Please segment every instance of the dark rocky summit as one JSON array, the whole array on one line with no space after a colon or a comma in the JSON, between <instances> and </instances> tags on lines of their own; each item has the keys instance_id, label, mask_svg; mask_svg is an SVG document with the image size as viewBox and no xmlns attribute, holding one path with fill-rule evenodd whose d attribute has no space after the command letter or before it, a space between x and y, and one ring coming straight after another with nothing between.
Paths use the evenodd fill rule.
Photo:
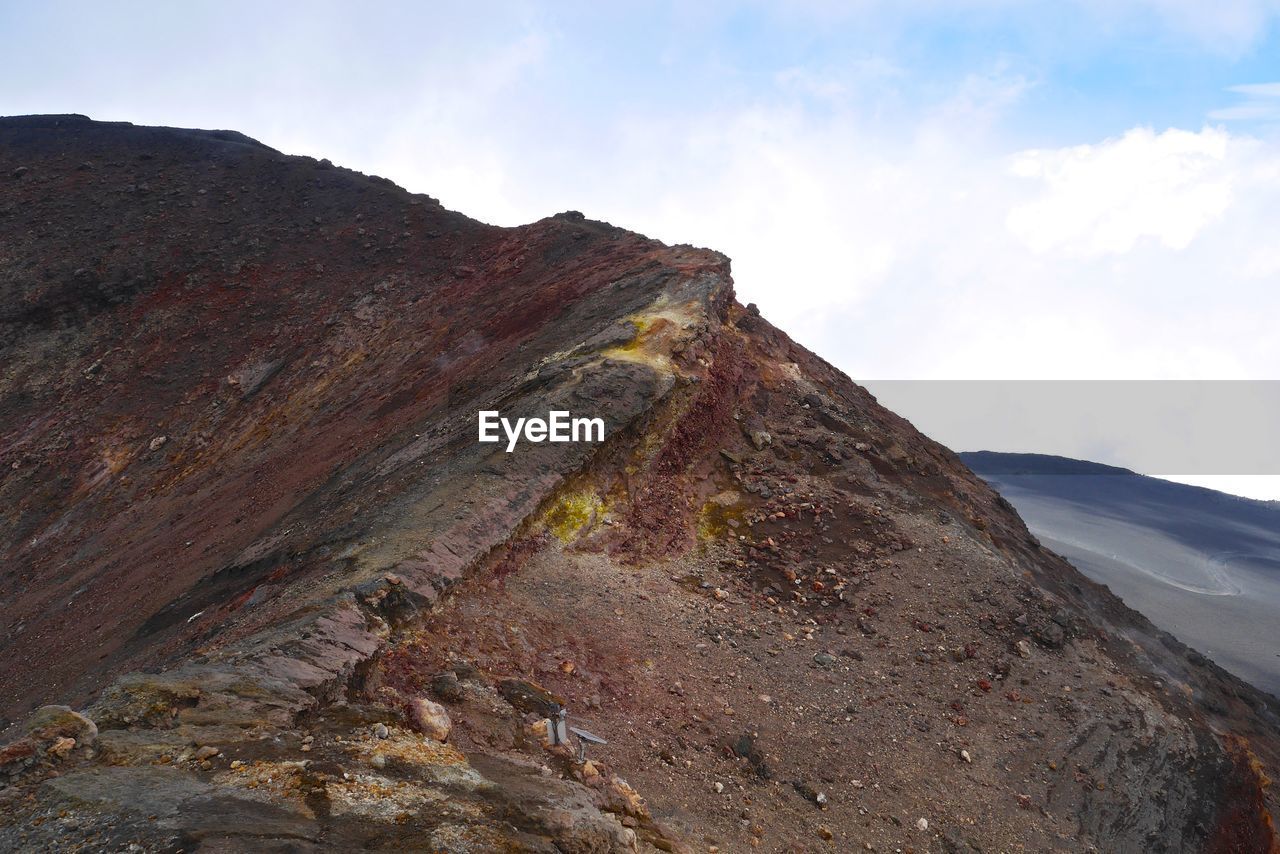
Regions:
<instances>
[{"instance_id":1,"label":"dark rocky summit","mask_svg":"<svg viewBox=\"0 0 1280 854\"><path fill-rule=\"evenodd\" d=\"M273 150L233 132L145 128L60 116L0 120L0 708L0 850L852 851L1276 851L1276 796L1266 783L1280 763L1276 702L1192 653L1036 543L1015 513L953 455L880 406L862 389L734 300L727 259L712 251L665 245L570 212L512 230L486 226L382 180ZM522 444L513 454L475 440L478 409L525 417L561 408L608 421L604 444ZM547 725L565 711L568 725L608 741L554 744Z\"/></svg>"}]
</instances>

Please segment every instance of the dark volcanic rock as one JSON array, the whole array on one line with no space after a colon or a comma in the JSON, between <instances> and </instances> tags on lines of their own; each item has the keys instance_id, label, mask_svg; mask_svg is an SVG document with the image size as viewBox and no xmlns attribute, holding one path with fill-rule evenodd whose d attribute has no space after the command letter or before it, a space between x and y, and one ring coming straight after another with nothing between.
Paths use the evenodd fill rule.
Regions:
<instances>
[{"instance_id":1,"label":"dark volcanic rock","mask_svg":"<svg viewBox=\"0 0 1280 854\"><path fill-rule=\"evenodd\" d=\"M1268 851L1276 803L1264 776L1280 766L1274 701L1186 652L1035 542L1016 515L956 459L734 299L726 258L711 251L667 246L570 212L512 230L485 226L377 178L272 150L233 132L142 128L61 115L0 121L0 489L1 715L18 722L44 703L73 704L41 713L0 750L0 849L290 850L593 851L789 848L824 839L839 850L905 848L1055 849ZM559 409L607 421L604 443L523 444L513 452L475 441L479 409L520 418ZM567 712L569 744L549 744L544 718Z\"/></svg>"},{"instance_id":2,"label":"dark volcanic rock","mask_svg":"<svg viewBox=\"0 0 1280 854\"><path fill-rule=\"evenodd\" d=\"M285 591L395 568L409 588L431 600L473 556L496 544L590 448L544 444L514 459L474 441L476 410L491 407L515 414L598 406L614 432L663 392L665 380L642 364L623 362L599 372L605 346L581 348L571 371L546 373L573 349L659 298L711 300L725 261L712 253L674 250L600 224L552 218L512 232L482 225L382 182L342 170L318 171L310 159L287 157L237 135L100 124L64 118L0 124L0 157L36 167L30 178L6 189L0 210L4 260L0 273L0 341L6 365L0 418L5 476L0 485L8 571L0 582L13 653L0 676L1 713L12 717L48 698L85 698L114 673L210 642L229 626L269 625L298 604ZM97 155L104 162L91 176L74 169L80 158Z\"/></svg>"}]
</instances>

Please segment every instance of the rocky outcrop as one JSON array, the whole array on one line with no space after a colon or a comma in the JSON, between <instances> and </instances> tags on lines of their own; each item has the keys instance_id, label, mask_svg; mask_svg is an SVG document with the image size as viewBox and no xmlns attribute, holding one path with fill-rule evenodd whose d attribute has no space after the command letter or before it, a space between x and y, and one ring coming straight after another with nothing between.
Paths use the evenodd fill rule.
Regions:
<instances>
[{"instance_id":1,"label":"rocky outcrop","mask_svg":"<svg viewBox=\"0 0 1280 854\"><path fill-rule=\"evenodd\" d=\"M1016 515L949 453L882 408L858 386L734 300L727 259L711 251L666 246L571 212L513 230L482 225L378 179L273 151L237 134L110 125L69 116L0 121L0 318L4 560L0 624L13 640L0 661L0 713L19 723L40 703L74 704L42 712L0 752L0 848L196 850L408 849L450 851L804 850L925 849L1268 850L1276 804L1264 780L1279 758L1274 700L1201 663L1033 541ZM475 441L479 409L526 417L558 409L606 419L604 443L523 444L515 451Z\"/></svg>"}]
</instances>

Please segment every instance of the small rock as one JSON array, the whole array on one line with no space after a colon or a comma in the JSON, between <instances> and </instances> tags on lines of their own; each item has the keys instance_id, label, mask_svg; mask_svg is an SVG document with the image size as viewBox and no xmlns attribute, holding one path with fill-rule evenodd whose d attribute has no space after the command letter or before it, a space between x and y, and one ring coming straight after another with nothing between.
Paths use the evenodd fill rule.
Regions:
<instances>
[{"instance_id":1,"label":"small rock","mask_svg":"<svg viewBox=\"0 0 1280 854\"><path fill-rule=\"evenodd\" d=\"M557 715L566 702L563 698L534 683L518 679L509 679L501 681L498 686L499 694L509 703L520 711L535 713L543 717L552 717ZM454 670L461 678L465 678L455 665Z\"/></svg>"},{"instance_id":2,"label":"small rock","mask_svg":"<svg viewBox=\"0 0 1280 854\"><path fill-rule=\"evenodd\" d=\"M814 655L813 658L814 663L821 667L828 668L834 666L837 658L825 652L819 652Z\"/></svg>"},{"instance_id":3,"label":"small rock","mask_svg":"<svg viewBox=\"0 0 1280 854\"><path fill-rule=\"evenodd\" d=\"M715 782L713 785L713 790L718 794L723 793L724 789L724 785L720 782Z\"/></svg>"},{"instance_id":4,"label":"small rock","mask_svg":"<svg viewBox=\"0 0 1280 854\"><path fill-rule=\"evenodd\" d=\"M374 768L382 769L386 767L387 763L387 758L385 754L381 753L376 753L371 756L370 763Z\"/></svg>"},{"instance_id":5,"label":"small rock","mask_svg":"<svg viewBox=\"0 0 1280 854\"><path fill-rule=\"evenodd\" d=\"M553 746L552 739L552 723L550 719L545 718L539 720L528 722L524 728L526 733L535 739L545 748L549 749Z\"/></svg>"},{"instance_id":6,"label":"small rock","mask_svg":"<svg viewBox=\"0 0 1280 854\"><path fill-rule=\"evenodd\" d=\"M449 664L449 669L453 671L461 681L473 678L477 675L478 670L474 662L462 659L454 659Z\"/></svg>"},{"instance_id":7,"label":"small rock","mask_svg":"<svg viewBox=\"0 0 1280 854\"><path fill-rule=\"evenodd\" d=\"M922 832L926 832L929 828L929 823L927 819L922 817L917 820L915 824L918 831Z\"/></svg>"},{"instance_id":8,"label":"small rock","mask_svg":"<svg viewBox=\"0 0 1280 854\"><path fill-rule=\"evenodd\" d=\"M167 441L167 436L162 435L153 438L149 443L149 448L151 451L155 451L161 448Z\"/></svg>"},{"instance_id":9,"label":"small rock","mask_svg":"<svg viewBox=\"0 0 1280 854\"><path fill-rule=\"evenodd\" d=\"M410 717L416 729L423 734L437 741L443 742L447 740L451 732L452 726L450 717L444 707L433 701L423 698L413 698L409 704Z\"/></svg>"},{"instance_id":10,"label":"small rock","mask_svg":"<svg viewBox=\"0 0 1280 854\"><path fill-rule=\"evenodd\" d=\"M825 792L819 791L803 781L792 781L792 788L805 799L821 807L825 806L828 802L828 797Z\"/></svg>"},{"instance_id":11,"label":"small rock","mask_svg":"<svg viewBox=\"0 0 1280 854\"><path fill-rule=\"evenodd\" d=\"M1064 629L1056 623L1048 623L1048 624L1036 627L1033 631L1033 635L1036 640L1044 646L1051 649L1057 649L1062 647L1066 637Z\"/></svg>"},{"instance_id":12,"label":"small rock","mask_svg":"<svg viewBox=\"0 0 1280 854\"><path fill-rule=\"evenodd\" d=\"M446 671L436 675L432 680L431 687L434 694L441 700L447 702L458 702L464 699L465 695L460 682L455 672L451 671Z\"/></svg>"},{"instance_id":13,"label":"small rock","mask_svg":"<svg viewBox=\"0 0 1280 854\"><path fill-rule=\"evenodd\" d=\"M385 724L379 722L374 728L374 735L380 739L386 739L389 735L389 731Z\"/></svg>"},{"instance_id":14,"label":"small rock","mask_svg":"<svg viewBox=\"0 0 1280 854\"><path fill-rule=\"evenodd\" d=\"M1015 644L1016 651L1021 658L1026 659L1031 656L1031 650L1030 645L1024 638Z\"/></svg>"},{"instance_id":15,"label":"small rock","mask_svg":"<svg viewBox=\"0 0 1280 854\"><path fill-rule=\"evenodd\" d=\"M833 830L824 825L818 827L818 834L820 838L826 841L831 841L834 837Z\"/></svg>"},{"instance_id":16,"label":"small rock","mask_svg":"<svg viewBox=\"0 0 1280 854\"><path fill-rule=\"evenodd\" d=\"M970 754L967 750L962 749L959 754L961 759L967 763L972 763L972 758Z\"/></svg>"},{"instance_id":17,"label":"small rock","mask_svg":"<svg viewBox=\"0 0 1280 854\"><path fill-rule=\"evenodd\" d=\"M205 745L198 748L193 755L193 758L198 761L210 759L220 754L219 748L209 745Z\"/></svg>"},{"instance_id":18,"label":"small rock","mask_svg":"<svg viewBox=\"0 0 1280 854\"><path fill-rule=\"evenodd\" d=\"M65 758L76 746L76 740L73 738L62 736L56 739L48 749L48 753L52 756L59 759Z\"/></svg>"}]
</instances>

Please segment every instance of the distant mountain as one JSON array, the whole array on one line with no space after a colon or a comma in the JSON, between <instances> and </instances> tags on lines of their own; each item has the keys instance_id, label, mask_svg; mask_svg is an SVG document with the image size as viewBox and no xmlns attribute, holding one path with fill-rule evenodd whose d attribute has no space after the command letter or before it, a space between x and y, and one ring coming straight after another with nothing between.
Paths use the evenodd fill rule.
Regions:
<instances>
[{"instance_id":1,"label":"distant mountain","mask_svg":"<svg viewBox=\"0 0 1280 854\"><path fill-rule=\"evenodd\" d=\"M1043 454L1015 453L1006 453L987 451L977 451L958 454L976 473L995 475L1126 475L1141 476L1128 469L1093 462Z\"/></svg>"},{"instance_id":2,"label":"distant mountain","mask_svg":"<svg viewBox=\"0 0 1280 854\"><path fill-rule=\"evenodd\" d=\"M1130 606L1222 666L1273 694L1280 694L1280 651L1274 628L1280 618L1280 503L1257 501L1141 475L1125 469L1055 456L982 452L961 453L959 457L1010 501L1045 546L1063 555L1092 579L1106 584Z\"/></svg>"}]
</instances>

